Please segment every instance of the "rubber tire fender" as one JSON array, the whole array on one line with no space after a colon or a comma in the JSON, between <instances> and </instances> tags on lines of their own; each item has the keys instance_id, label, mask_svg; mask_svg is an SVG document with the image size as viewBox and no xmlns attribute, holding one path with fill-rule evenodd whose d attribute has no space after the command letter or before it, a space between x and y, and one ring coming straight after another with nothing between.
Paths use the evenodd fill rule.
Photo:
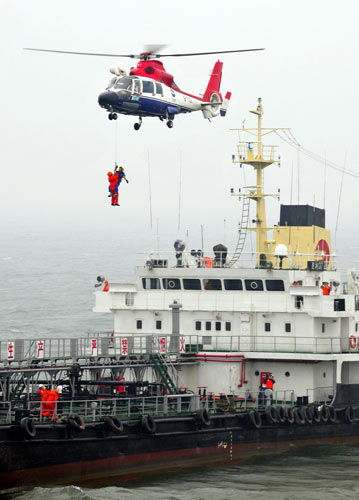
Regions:
<instances>
[{"instance_id":1,"label":"rubber tire fender","mask_svg":"<svg viewBox=\"0 0 359 500\"><path fill-rule=\"evenodd\" d=\"M68 416L68 423L70 427L78 432L83 432L85 429L86 428L85 423L82 417L76 414L71 414L69 415Z\"/></svg>"},{"instance_id":2,"label":"rubber tire fender","mask_svg":"<svg viewBox=\"0 0 359 500\"><path fill-rule=\"evenodd\" d=\"M197 421L204 425L208 427L210 424L210 416L206 408L204 408L196 411L195 416Z\"/></svg>"},{"instance_id":3,"label":"rubber tire fender","mask_svg":"<svg viewBox=\"0 0 359 500\"><path fill-rule=\"evenodd\" d=\"M278 415L274 407L273 406L269 406L265 409L265 413L267 421L272 424L276 424L278 421Z\"/></svg>"},{"instance_id":4,"label":"rubber tire fender","mask_svg":"<svg viewBox=\"0 0 359 500\"><path fill-rule=\"evenodd\" d=\"M109 416L106 420L106 426L112 433L117 434L121 434L123 431L123 425L122 421L115 416Z\"/></svg>"},{"instance_id":5,"label":"rubber tire fender","mask_svg":"<svg viewBox=\"0 0 359 500\"><path fill-rule=\"evenodd\" d=\"M278 406L275 408L277 415L278 423L284 424L286 421L286 414L285 410L282 406Z\"/></svg>"},{"instance_id":6,"label":"rubber tire fender","mask_svg":"<svg viewBox=\"0 0 359 500\"><path fill-rule=\"evenodd\" d=\"M26 437L31 439L35 438L36 434L36 428L34 423L32 419L28 417L23 417L20 422L20 426L25 436Z\"/></svg>"},{"instance_id":7,"label":"rubber tire fender","mask_svg":"<svg viewBox=\"0 0 359 500\"><path fill-rule=\"evenodd\" d=\"M327 423L329 418L329 407L327 405L323 405L321 409L320 408L320 413L321 419L323 423Z\"/></svg>"},{"instance_id":8,"label":"rubber tire fender","mask_svg":"<svg viewBox=\"0 0 359 500\"><path fill-rule=\"evenodd\" d=\"M303 407L298 407L294 409L294 413L295 421L298 425L304 425L306 422L305 415Z\"/></svg>"},{"instance_id":9,"label":"rubber tire fender","mask_svg":"<svg viewBox=\"0 0 359 500\"><path fill-rule=\"evenodd\" d=\"M261 428L262 424L262 419L260 413L255 410L251 410L249 413L249 421L251 426L257 429Z\"/></svg>"},{"instance_id":10,"label":"rubber tire fender","mask_svg":"<svg viewBox=\"0 0 359 500\"><path fill-rule=\"evenodd\" d=\"M142 418L141 424L142 428L146 433L151 434L155 434L156 430L156 423L152 416L150 415L144 415Z\"/></svg>"},{"instance_id":11,"label":"rubber tire fender","mask_svg":"<svg viewBox=\"0 0 359 500\"><path fill-rule=\"evenodd\" d=\"M285 409L286 418L288 423L292 425L295 421L295 416L292 408L288 406Z\"/></svg>"},{"instance_id":12,"label":"rubber tire fender","mask_svg":"<svg viewBox=\"0 0 359 500\"><path fill-rule=\"evenodd\" d=\"M351 423L353 423L355 419L354 412L354 410L352 406L348 406L345 410L345 418L346 422Z\"/></svg>"},{"instance_id":13,"label":"rubber tire fender","mask_svg":"<svg viewBox=\"0 0 359 500\"><path fill-rule=\"evenodd\" d=\"M328 417L328 421L331 423L336 423L337 419L336 411L335 407L331 406L329 406L328 409L329 410Z\"/></svg>"},{"instance_id":14,"label":"rubber tire fender","mask_svg":"<svg viewBox=\"0 0 359 500\"><path fill-rule=\"evenodd\" d=\"M304 411L305 419L308 424L313 424L313 414L310 407L306 406L305 408L304 406Z\"/></svg>"},{"instance_id":15,"label":"rubber tire fender","mask_svg":"<svg viewBox=\"0 0 359 500\"><path fill-rule=\"evenodd\" d=\"M317 406L311 406L313 407L309 407L311 411L313 420L314 423L319 424L321 421L321 415L319 410Z\"/></svg>"}]
</instances>

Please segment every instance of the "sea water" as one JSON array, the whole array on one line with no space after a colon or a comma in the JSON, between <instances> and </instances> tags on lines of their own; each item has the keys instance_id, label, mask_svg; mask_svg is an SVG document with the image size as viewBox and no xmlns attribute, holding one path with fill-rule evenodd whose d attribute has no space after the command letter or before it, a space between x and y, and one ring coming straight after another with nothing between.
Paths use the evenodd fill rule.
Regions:
<instances>
[{"instance_id":1,"label":"sea water","mask_svg":"<svg viewBox=\"0 0 359 500\"><path fill-rule=\"evenodd\" d=\"M39 229L25 232L7 231L0 250L1 295L0 306L0 338L7 341L16 338L35 338L73 336L97 331L108 332L112 330L112 315L92 313L91 309L94 303L93 291L97 276L101 274L113 281L130 282L134 277L135 254L145 246L137 234L127 233L123 237L119 231L111 235L84 231L67 229L63 232ZM140 500L144 499L173 500L245 500L260 499L289 500L353 499L358 497L359 446L327 446L323 445L294 451L280 455L257 459L249 464L180 471L174 470L154 477L150 480L138 478L135 482L119 484L112 478L109 483L99 488L83 488L72 486L47 488L43 487L0 493L0 500L16 498L20 500ZM343 266L350 266L350 254Z\"/></svg>"}]
</instances>

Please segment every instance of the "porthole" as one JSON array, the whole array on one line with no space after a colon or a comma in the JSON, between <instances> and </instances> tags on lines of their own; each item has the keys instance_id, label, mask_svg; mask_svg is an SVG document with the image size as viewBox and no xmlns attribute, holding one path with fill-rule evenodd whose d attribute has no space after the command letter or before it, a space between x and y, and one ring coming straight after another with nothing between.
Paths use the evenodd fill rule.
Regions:
<instances>
[{"instance_id":1,"label":"porthole","mask_svg":"<svg viewBox=\"0 0 359 500\"><path fill-rule=\"evenodd\" d=\"M290 376L290 372L286 371L288 372L285 372L285 376L288 377Z\"/></svg>"},{"instance_id":2,"label":"porthole","mask_svg":"<svg viewBox=\"0 0 359 500\"><path fill-rule=\"evenodd\" d=\"M260 373L257 369L255 372L255 376L259 376Z\"/></svg>"}]
</instances>

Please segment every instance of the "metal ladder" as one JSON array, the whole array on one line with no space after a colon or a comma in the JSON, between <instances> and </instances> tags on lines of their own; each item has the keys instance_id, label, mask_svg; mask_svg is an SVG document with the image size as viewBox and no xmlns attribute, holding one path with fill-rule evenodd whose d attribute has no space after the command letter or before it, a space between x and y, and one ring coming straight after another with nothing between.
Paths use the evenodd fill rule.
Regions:
<instances>
[{"instance_id":1,"label":"metal ladder","mask_svg":"<svg viewBox=\"0 0 359 500\"><path fill-rule=\"evenodd\" d=\"M233 255L229 263L229 264L233 264L237 262L241 255L243 250L246 239L248 229L249 215L250 204L250 200L249 196L245 196L241 199L243 200L242 207L241 221L240 223L239 234L236 247Z\"/></svg>"},{"instance_id":2,"label":"metal ladder","mask_svg":"<svg viewBox=\"0 0 359 500\"><path fill-rule=\"evenodd\" d=\"M149 355L154 365L156 371L161 378L168 391L169 394L177 394L177 388L171 377L169 373L168 367L165 361L161 355L156 353L154 353Z\"/></svg>"}]
</instances>

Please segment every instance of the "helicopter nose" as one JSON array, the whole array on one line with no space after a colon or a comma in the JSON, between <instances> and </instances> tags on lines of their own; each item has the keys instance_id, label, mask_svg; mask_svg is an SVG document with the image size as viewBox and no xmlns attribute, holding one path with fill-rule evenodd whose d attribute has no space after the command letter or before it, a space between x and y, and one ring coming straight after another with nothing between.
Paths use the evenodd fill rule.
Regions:
<instances>
[{"instance_id":1,"label":"helicopter nose","mask_svg":"<svg viewBox=\"0 0 359 500\"><path fill-rule=\"evenodd\" d=\"M118 102L118 96L115 92L109 91L105 91L100 94L98 98L98 102L101 107L106 108L112 107L116 105Z\"/></svg>"}]
</instances>

